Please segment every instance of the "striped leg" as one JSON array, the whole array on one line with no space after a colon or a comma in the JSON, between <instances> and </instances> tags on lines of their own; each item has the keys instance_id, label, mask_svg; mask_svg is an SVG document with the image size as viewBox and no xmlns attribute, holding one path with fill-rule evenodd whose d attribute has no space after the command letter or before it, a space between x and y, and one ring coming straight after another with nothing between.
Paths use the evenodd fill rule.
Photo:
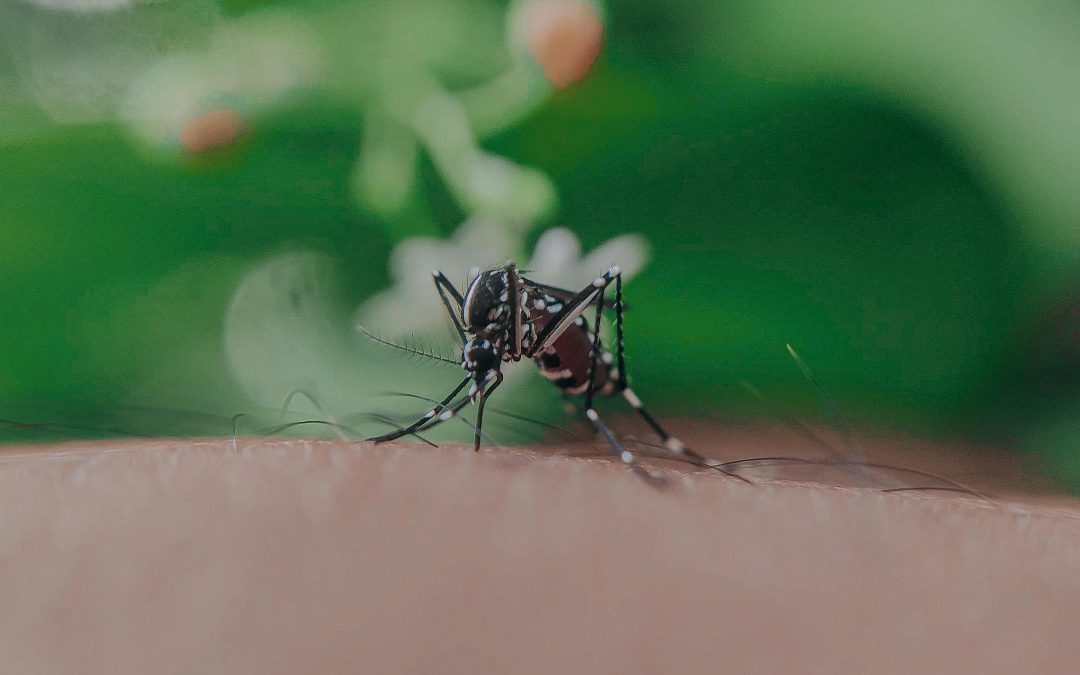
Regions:
<instances>
[{"instance_id":1,"label":"striped leg","mask_svg":"<svg viewBox=\"0 0 1080 675\"><path fill-rule=\"evenodd\" d=\"M749 481L723 468L720 461L705 457L687 447L682 441L667 432L645 408L640 399L629 386L625 362L624 333L624 309L622 299L622 283L621 274L614 277L615 289L615 305L617 391L621 392L625 400L631 405L660 438L666 448L675 458L715 469L720 472L748 483ZM599 341L599 315L596 328L598 343Z\"/></svg>"},{"instance_id":2,"label":"striped leg","mask_svg":"<svg viewBox=\"0 0 1080 675\"><path fill-rule=\"evenodd\" d=\"M481 387L474 386L468 393L455 403L450 402L472 378L466 378L446 397L423 416L411 425L382 435L365 439L377 443L384 442L404 436L426 431L443 422L454 418L468 404L477 400L480 404L480 412L478 416L478 422L474 427L476 435L476 449L478 449L481 436L480 425L482 418L483 403L485 399L502 381L502 374L497 371L489 371L489 375ZM494 384L489 387L486 385L494 379Z\"/></svg>"},{"instance_id":3,"label":"striped leg","mask_svg":"<svg viewBox=\"0 0 1080 675\"><path fill-rule=\"evenodd\" d=\"M440 270L432 270L434 283L439 294L442 302L454 325L456 331L463 344L466 340L464 328L460 319L463 302L462 296Z\"/></svg>"},{"instance_id":4,"label":"striped leg","mask_svg":"<svg viewBox=\"0 0 1080 675\"><path fill-rule=\"evenodd\" d=\"M599 356L602 351L602 344L600 331L604 304L604 291L611 280L621 280L621 274L617 266L613 266L609 272L598 278L593 285L597 290L595 298L596 304L596 314L593 334L594 338L590 355L585 410L586 415L602 436L609 442L615 455L625 464L631 468L640 476L654 483L662 482L659 476L649 471L636 461L633 454L627 450L603 422L593 406L594 395L596 390L595 381Z\"/></svg>"},{"instance_id":5,"label":"striped leg","mask_svg":"<svg viewBox=\"0 0 1080 675\"><path fill-rule=\"evenodd\" d=\"M539 334L532 349L532 354L539 354L545 351L587 310L588 306L599 299L598 307L603 308L603 290L616 278L621 274L617 265L613 265L610 269L577 294L571 299L563 303L563 307L550 321Z\"/></svg>"},{"instance_id":6,"label":"striped leg","mask_svg":"<svg viewBox=\"0 0 1080 675\"><path fill-rule=\"evenodd\" d=\"M446 414L447 407L452 399L471 381L472 377L466 377L441 402L416 421L408 426L380 435L365 439L377 443L393 440L429 428L442 419L442 415ZM470 400L467 396L463 401L467 402Z\"/></svg>"},{"instance_id":7,"label":"striped leg","mask_svg":"<svg viewBox=\"0 0 1080 675\"><path fill-rule=\"evenodd\" d=\"M474 451L479 451L482 437L482 427L484 408L487 398L503 381L503 377L502 372L495 370L495 383L485 391L481 389L477 391L478 408L474 428Z\"/></svg>"}]
</instances>

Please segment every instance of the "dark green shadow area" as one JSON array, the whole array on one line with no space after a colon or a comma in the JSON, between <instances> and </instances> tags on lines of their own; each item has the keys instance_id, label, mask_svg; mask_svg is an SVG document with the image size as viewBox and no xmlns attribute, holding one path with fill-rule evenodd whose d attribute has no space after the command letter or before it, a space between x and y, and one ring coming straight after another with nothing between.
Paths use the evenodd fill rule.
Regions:
<instances>
[{"instance_id":1,"label":"dark green shadow area","mask_svg":"<svg viewBox=\"0 0 1080 675\"><path fill-rule=\"evenodd\" d=\"M164 167L137 154L128 139L113 128L69 129L31 143L7 148L0 162L0 249L5 281L0 287L0 304L7 323L0 337L0 352L4 353L3 388L8 400L107 401L139 390L149 400L214 410L236 405L240 397L223 366L220 343L223 312L233 289L249 262L276 250L297 247L324 249L349 262L349 294L356 299L383 284L389 244L382 227L355 210L346 187L358 140L355 129L300 125L294 121L257 135L238 150L198 166Z\"/></svg>"},{"instance_id":2,"label":"dark green shadow area","mask_svg":"<svg viewBox=\"0 0 1080 675\"><path fill-rule=\"evenodd\" d=\"M747 378L779 403L814 417L825 416L823 403L788 355L784 344L793 343L824 385L855 418L891 426L926 429L976 423L991 401L1009 352L1028 263L1016 230L942 142L916 121L856 92L750 82L732 75L703 89L670 73L645 75L613 65L588 82L588 92L559 99L520 131L493 144L497 150L548 169L556 176L564 200L560 220L573 225L589 245L626 232L642 232L655 248L650 268L629 286L628 343L637 388L668 412L756 409L734 378Z\"/></svg>"}]
</instances>

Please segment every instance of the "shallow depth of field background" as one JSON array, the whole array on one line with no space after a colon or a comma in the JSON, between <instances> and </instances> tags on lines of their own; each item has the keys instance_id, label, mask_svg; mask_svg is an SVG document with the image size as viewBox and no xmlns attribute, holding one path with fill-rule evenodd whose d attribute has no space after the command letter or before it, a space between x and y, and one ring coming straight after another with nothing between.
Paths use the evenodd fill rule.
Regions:
<instances>
[{"instance_id":1,"label":"shallow depth of field background","mask_svg":"<svg viewBox=\"0 0 1080 675\"><path fill-rule=\"evenodd\" d=\"M786 353L793 344L838 405L857 425L1006 443L1041 459L1060 481L1080 488L1080 9L1068 2L971 0L955 3L824 0L799 5L767 1L542 0L334 3L89 0L2 0L0 7L0 389L4 419L70 422L69 436L95 428L171 434L175 421L225 435L236 411L274 409L292 387L305 387L341 419L355 412L419 413L422 403L378 395L393 389L440 397L458 374L374 346L354 329L358 320L383 335L438 343L446 330L391 266L391 251L414 236L446 240L482 220L487 234L428 256L460 284L470 266L528 259L542 232L565 225L588 250L631 232L650 249L647 265L628 284L627 348L635 389L661 415L756 416L766 413L738 379L754 384L775 405L808 420L835 422L835 416ZM539 377L523 376L497 398L503 408L562 423L556 392ZM394 288L405 324L368 325L372 294ZM433 298L427 265L405 270ZM8 426L4 437L25 440L28 430Z\"/></svg>"}]
</instances>

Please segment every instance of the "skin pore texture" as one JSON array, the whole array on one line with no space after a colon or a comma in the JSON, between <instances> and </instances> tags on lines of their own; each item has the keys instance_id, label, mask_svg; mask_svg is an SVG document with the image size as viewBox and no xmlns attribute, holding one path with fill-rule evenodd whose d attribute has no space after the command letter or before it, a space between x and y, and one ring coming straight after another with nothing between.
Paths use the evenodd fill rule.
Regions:
<instances>
[{"instance_id":1,"label":"skin pore texture","mask_svg":"<svg viewBox=\"0 0 1080 675\"><path fill-rule=\"evenodd\" d=\"M748 472L755 486L695 467L649 462L667 481L659 490L610 458L563 456L548 448L484 448L335 442L330 440L243 439L203 441L133 440L6 448L0 456L0 662L10 673L521 673L910 672L1068 673L1080 659L1075 633L1080 601L1080 504L1068 498L1028 496L984 476L966 476L995 495L992 501L953 492L892 492ZM714 457L813 453L766 430L672 425L687 441ZM862 444L869 459L922 457L957 472L974 456L896 439ZM597 453L601 442L558 447L572 454Z\"/></svg>"}]
</instances>

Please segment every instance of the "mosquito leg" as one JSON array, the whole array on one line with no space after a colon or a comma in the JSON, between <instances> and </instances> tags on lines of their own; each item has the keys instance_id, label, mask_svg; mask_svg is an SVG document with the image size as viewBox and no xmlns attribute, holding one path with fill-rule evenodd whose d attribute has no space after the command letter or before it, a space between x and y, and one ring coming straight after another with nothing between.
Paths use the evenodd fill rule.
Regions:
<instances>
[{"instance_id":1,"label":"mosquito leg","mask_svg":"<svg viewBox=\"0 0 1080 675\"><path fill-rule=\"evenodd\" d=\"M622 394L625 399L639 414L660 438L665 449L675 458L685 460L703 467L709 467L725 475L749 484L754 484L750 480L724 468L723 463L719 460L706 457L689 448L680 440L667 432L644 407L642 403L633 390L628 387L622 390Z\"/></svg>"},{"instance_id":2,"label":"mosquito leg","mask_svg":"<svg viewBox=\"0 0 1080 675\"><path fill-rule=\"evenodd\" d=\"M398 422L386 415L377 413L368 413L361 415L356 413L351 417L357 417L385 423L396 428L400 426ZM438 444L431 441L418 433L413 433L412 436L420 440L426 444L434 448L439 448ZM463 416L457 416L457 419L465 425L471 430L475 430L475 426L468 419ZM440 405L437 400L417 395L409 395L436 405ZM485 435L484 439L490 443L492 443L491 439Z\"/></svg>"},{"instance_id":3,"label":"mosquito leg","mask_svg":"<svg viewBox=\"0 0 1080 675\"><path fill-rule=\"evenodd\" d=\"M598 431L607 441L610 445L613 453L625 464L640 476L650 482L659 483L663 480L638 463L632 453L626 449L600 418L595 409L589 407L586 411L586 415Z\"/></svg>"},{"instance_id":4,"label":"mosquito leg","mask_svg":"<svg viewBox=\"0 0 1080 675\"><path fill-rule=\"evenodd\" d=\"M474 401L480 396L486 396L494 387L494 386L486 391L471 391L456 402L451 405L442 404L436 408L443 410L438 415L422 423L418 430L425 431L445 421L452 419L468 404ZM484 381L484 387L491 379L490 377Z\"/></svg>"},{"instance_id":5,"label":"mosquito leg","mask_svg":"<svg viewBox=\"0 0 1080 675\"><path fill-rule=\"evenodd\" d=\"M617 389L624 392L628 387L625 363L624 332L624 309L622 295L622 281L621 274L615 276L615 300L614 307L615 311L616 349Z\"/></svg>"},{"instance_id":6,"label":"mosquito leg","mask_svg":"<svg viewBox=\"0 0 1080 675\"><path fill-rule=\"evenodd\" d=\"M637 411L646 422L659 436L667 449L674 454L707 463L707 459L686 447L680 440L670 435L645 409L641 401L629 387L625 359L624 334L624 318L622 300L622 283L621 274L614 276L615 288L615 314L617 390L621 392L626 401ZM597 341L599 341L599 321L600 317L598 312L596 329Z\"/></svg>"},{"instance_id":7,"label":"mosquito leg","mask_svg":"<svg viewBox=\"0 0 1080 675\"><path fill-rule=\"evenodd\" d=\"M491 408L491 411L501 416L535 425L563 435L572 440L583 440L580 436L556 424L554 424L499 408ZM412 398L425 401L432 404L436 404L438 400L416 394L401 392L384 392L384 394L408 398ZM490 438L486 439L490 442Z\"/></svg>"},{"instance_id":8,"label":"mosquito leg","mask_svg":"<svg viewBox=\"0 0 1080 675\"><path fill-rule=\"evenodd\" d=\"M530 280L529 283L545 293L550 295L563 303L569 302L575 297L576 292L562 288ZM614 306L614 300L605 300L605 309L612 309Z\"/></svg>"},{"instance_id":9,"label":"mosquito leg","mask_svg":"<svg viewBox=\"0 0 1080 675\"><path fill-rule=\"evenodd\" d=\"M489 395L502 383L503 377L501 371L494 371L496 380L492 386L485 391L480 389L477 393L478 397L478 408L474 428L474 451L479 451L482 437L481 429L483 420L484 406Z\"/></svg>"},{"instance_id":10,"label":"mosquito leg","mask_svg":"<svg viewBox=\"0 0 1080 675\"><path fill-rule=\"evenodd\" d=\"M586 401L585 406L587 411L593 409L593 400L596 388L596 375L598 367L598 359L602 350L601 335L601 324L602 320L604 292L606 285L601 285L598 289L595 318L595 323L593 329L593 342L590 352L587 376ZM615 279L619 278L620 274L616 271Z\"/></svg>"},{"instance_id":11,"label":"mosquito leg","mask_svg":"<svg viewBox=\"0 0 1080 675\"><path fill-rule=\"evenodd\" d=\"M521 301L522 284L519 272L512 261L506 264L506 276L508 288L508 304L510 311L509 327L511 332L508 347L511 356L515 359L521 358L522 350L523 320L519 305Z\"/></svg>"},{"instance_id":12,"label":"mosquito leg","mask_svg":"<svg viewBox=\"0 0 1080 675\"><path fill-rule=\"evenodd\" d=\"M621 273L614 276L615 296L616 365L617 375L616 389L661 439L666 449L674 456L702 465L711 467L727 475L749 482L744 478L724 469L718 460L709 459L687 447L682 441L668 433L644 407L640 399L629 386L625 358L624 333L624 308L622 296L622 284ZM597 340L599 342L599 315L596 328Z\"/></svg>"},{"instance_id":13,"label":"mosquito leg","mask_svg":"<svg viewBox=\"0 0 1080 675\"><path fill-rule=\"evenodd\" d=\"M501 373L493 370L494 374L484 381L484 387L493 377L497 382L486 390L481 389L471 391L453 404L449 403L472 378L467 377L446 397L422 417L410 425L389 433L365 439L377 443L391 440L404 436L426 431L443 422L453 418L468 404L478 399L482 400L501 383L502 379ZM474 429L479 433L479 427L474 425Z\"/></svg>"},{"instance_id":14,"label":"mosquito leg","mask_svg":"<svg viewBox=\"0 0 1080 675\"><path fill-rule=\"evenodd\" d=\"M641 401L632 389L627 387L621 390L623 397L635 410L660 438L666 448L674 454L702 461L710 461L697 453L691 450L681 441L667 432L644 407Z\"/></svg>"},{"instance_id":15,"label":"mosquito leg","mask_svg":"<svg viewBox=\"0 0 1080 675\"><path fill-rule=\"evenodd\" d=\"M373 413L368 415L370 419L388 424L390 426L397 426L398 422L387 416L377 413ZM437 448L438 445L419 434L414 433L412 436L433 448Z\"/></svg>"},{"instance_id":16,"label":"mosquito leg","mask_svg":"<svg viewBox=\"0 0 1080 675\"><path fill-rule=\"evenodd\" d=\"M586 391L586 415L600 433L608 442L611 446L612 450L620 460L631 468L640 476L651 482L656 482L658 477L638 463L632 453L626 449L600 418L593 405L598 362L598 358L602 348L600 330L604 304L603 299L605 284L597 286L598 290L596 297L596 312L593 344L590 353L590 361L587 379L588 383ZM618 279L620 275L618 269L614 268L614 278ZM596 281L602 281L603 277Z\"/></svg>"},{"instance_id":17,"label":"mosquito leg","mask_svg":"<svg viewBox=\"0 0 1080 675\"><path fill-rule=\"evenodd\" d=\"M466 342L464 327L461 322L461 309L464 303L463 298L447 277L440 270L432 270L434 283L444 306L452 321L462 343Z\"/></svg>"},{"instance_id":18,"label":"mosquito leg","mask_svg":"<svg viewBox=\"0 0 1080 675\"><path fill-rule=\"evenodd\" d=\"M617 265L613 265L609 270L596 279L588 286L564 304L562 309L551 319L537 337L529 355L540 354L550 347L574 322L595 301L600 298L599 306L603 308L602 294L604 289L612 280L620 275L620 271Z\"/></svg>"},{"instance_id":19,"label":"mosquito leg","mask_svg":"<svg viewBox=\"0 0 1080 675\"><path fill-rule=\"evenodd\" d=\"M439 420L452 399L471 381L471 377L466 377L441 402L416 421L408 426L380 435L365 439L377 443L393 440L427 428L426 425L434 420Z\"/></svg>"}]
</instances>

